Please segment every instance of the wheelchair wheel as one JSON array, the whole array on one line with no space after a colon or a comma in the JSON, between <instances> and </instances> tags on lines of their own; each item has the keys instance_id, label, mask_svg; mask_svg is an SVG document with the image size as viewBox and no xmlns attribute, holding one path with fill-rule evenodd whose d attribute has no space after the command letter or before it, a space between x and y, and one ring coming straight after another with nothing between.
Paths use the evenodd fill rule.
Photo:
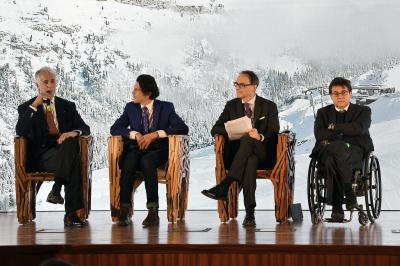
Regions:
<instances>
[{"instance_id":1,"label":"wheelchair wheel","mask_svg":"<svg viewBox=\"0 0 400 266\"><path fill-rule=\"evenodd\" d=\"M367 213L369 218L372 222L379 217L381 209L382 199L382 193L381 174L379 162L377 157L370 153L365 161L363 178L365 179L365 198Z\"/></svg>"},{"instance_id":2,"label":"wheelchair wheel","mask_svg":"<svg viewBox=\"0 0 400 266\"><path fill-rule=\"evenodd\" d=\"M309 166L307 183L308 199L308 203L311 217L311 221L314 225L322 221L325 209L326 195L326 186L325 181L326 179L321 176L318 171L318 163L316 159L312 159Z\"/></svg>"}]
</instances>

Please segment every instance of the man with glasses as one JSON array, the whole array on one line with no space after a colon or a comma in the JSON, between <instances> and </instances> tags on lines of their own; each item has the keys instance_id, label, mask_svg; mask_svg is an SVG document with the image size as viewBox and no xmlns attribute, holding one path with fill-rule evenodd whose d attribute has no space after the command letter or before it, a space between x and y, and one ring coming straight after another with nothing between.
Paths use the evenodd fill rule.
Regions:
<instances>
[{"instance_id":1,"label":"man with glasses","mask_svg":"<svg viewBox=\"0 0 400 266\"><path fill-rule=\"evenodd\" d=\"M229 188L232 182L238 182L243 189L244 201L246 212L246 216L243 222L243 226L255 226L255 221L254 210L256 206L255 194L256 188L256 173L257 169L273 169L276 159L276 142L279 131L279 127L278 112L276 104L255 94L260 81L253 71L246 70L239 73L236 82L234 82L237 98L229 101L211 131L212 136L217 134L225 136L225 144L223 153L225 168L229 170L227 177L219 184L210 189L201 191L206 196L218 200L227 200ZM230 141L224 125L227 121L233 120L247 115L252 121L253 128L244 136L239 140Z\"/></svg>"},{"instance_id":2,"label":"man with glasses","mask_svg":"<svg viewBox=\"0 0 400 266\"><path fill-rule=\"evenodd\" d=\"M350 103L352 92L351 81L341 77L336 77L331 82L329 86L329 91L333 104L324 107L318 110L314 126L314 133L316 140L316 144L310 156L317 159L324 167L327 178L327 204L333 205L331 217L335 222L342 222L344 219L344 212L342 207L343 201L343 196L345 196L346 209L351 210L358 207L356 196L352 189L352 185L353 169L361 163L364 154L374 149L372 141L369 134L369 129L371 122L371 109L366 106L361 106Z\"/></svg>"}]
</instances>

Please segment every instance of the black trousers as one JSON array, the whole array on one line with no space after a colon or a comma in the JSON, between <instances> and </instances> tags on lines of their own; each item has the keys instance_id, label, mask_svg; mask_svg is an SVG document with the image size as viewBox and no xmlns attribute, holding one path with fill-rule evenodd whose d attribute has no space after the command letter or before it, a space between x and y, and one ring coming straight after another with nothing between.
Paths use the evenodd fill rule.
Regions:
<instances>
[{"instance_id":1,"label":"black trousers","mask_svg":"<svg viewBox=\"0 0 400 266\"><path fill-rule=\"evenodd\" d=\"M363 152L361 148L356 145L348 144L341 140L337 140L321 148L318 154L318 159L324 167L327 178L327 203L336 206L341 206L343 203L343 195L345 188L349 189L351 185L353 174L353 170L360 167L363 157Z\"/></svg>"},{"instance_id":2,"label":"black trousers","mask_svg":"<svg viewBox=\"0 0 400 266\"><path fill-rule=\"evenodd\" d=\"M39 170L45 172L55 172L55 182L65 186L65 209L67 213L83 208L82 182L81 171L81 165L79 144L77 138L67 138L64 142L49 149L40 156L39 163Z\"/></svg>"},{"instance_id":3,"label":"black trousers","mask_svg":"<svg viewBox=\"0 0 400 266\"><path fill-rule=\"evenodd\" d=\"M263 163L266 158L266 146L261 142L250 137L247 135L240 139L240 143L239 148L234 157L228 173L228 175L238 181L243 190L244 202L246 210L250 210L256 207L255 193L257 185L256 180L257 176L256 171Z\"/></svg>"},{"instance_id":4,"label":"black trousers","mask_svg":"<svg viewBox=\"0 0 400 266\"><path fill-rule=\"evenodd\" d=\"M120 162L121 171L120 188L120 205L131 206L131 199L136 170L137 171L142 171L144 176L144 180L147 198L147 208L150 209L158 208L159 203L158 190L158 184L157 167L158 167L166 163L168 158L168 149L162 145L157 145L157 142L151 144L148 150L144 151L139 150L139 147L136 141L130 141L130 144L124 146L124 155Z\"/></svg>"}]
</instances>

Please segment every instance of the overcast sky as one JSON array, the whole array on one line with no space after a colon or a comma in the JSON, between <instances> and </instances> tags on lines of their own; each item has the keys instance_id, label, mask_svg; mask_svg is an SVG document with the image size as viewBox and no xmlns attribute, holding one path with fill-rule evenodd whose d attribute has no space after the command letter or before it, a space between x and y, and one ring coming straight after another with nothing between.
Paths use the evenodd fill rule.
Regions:
<instances>
[{"instance_id":1,"label":"overcast sky","mask_svg":"<svg viewBox=\"0 0 400 266\"><path fill-rule=\"evenodd\" d=\"M304 1L290 0L253 0L241 1L237 0L231 1L226 0L224 4L227 10L226 16L230 19L221 22L220 26L214 28L215 39L221 48L248 55L252 61L271 59L278 54L286 54L295 56L302 61L315 61L325 63L333 60L340 63L353 62L370 62L385 56L400 56L400 32L398 28L400 24L400 1L394 0L362 0L358 1L344 0L308 0Z\"/></svg>"}]
</instances>

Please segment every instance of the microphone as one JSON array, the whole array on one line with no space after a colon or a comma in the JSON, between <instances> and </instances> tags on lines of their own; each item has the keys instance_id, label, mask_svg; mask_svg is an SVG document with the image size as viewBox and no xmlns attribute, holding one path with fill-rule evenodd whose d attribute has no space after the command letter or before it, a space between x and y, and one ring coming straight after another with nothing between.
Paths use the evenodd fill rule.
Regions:
<instances>
[{"instance_id":1,"label":"microphone","mask_svg":"<svg viewBox=\"0 0 400 266\"><path fill-rule=\"evenodd\" d=\"M47 111L51 111L52 107L51 102L49 98L43 98L43 103L45 104L46 108Z\"/></svg>"},{"instance_id":2,"label":"microphone","mask_svg":"<svg viewBox=\"0 0 400 266\"><path fill-rule=\"evenodd\" d=\"M47 104L45 105L50 105L50 99L46 98L43 98L43 103Z\"/></svg>"}]
</instances>

